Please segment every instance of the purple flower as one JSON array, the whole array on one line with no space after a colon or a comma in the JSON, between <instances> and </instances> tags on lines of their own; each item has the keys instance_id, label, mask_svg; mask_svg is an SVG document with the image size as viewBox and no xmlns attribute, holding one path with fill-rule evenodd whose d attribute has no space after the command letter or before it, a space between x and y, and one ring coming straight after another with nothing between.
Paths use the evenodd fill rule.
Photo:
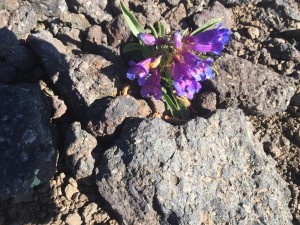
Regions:
<instances>
[{"instance_id":1,"label":"purple flower","mask_svg":"<svg viewBox=\"0 0 300 225\"><path fill-rule=\"evenodd\" d=\"M182 45L182 36L180 32L181 31L176 31L172 36L172 41L173 39L175 49L181 49Z\"/></svg>"},{"instance_id":2,"label":"purple flower","mask_svg":"<svg viewBox=\"0 0 300 225\"><path fill-rule=\"evenodd\" d=\"M140 92L143 98L144 97L150 97L150 95L153 95L155 99L161 99L163 93L162 92L162 88L160 83L161 77L160 79L160 75L157 69L155 69L152 73L152 75L147 78L143 84L143 85Z\"/></svg>"},{"instance_id":3,"label":"purple flower","mask_svg":"<svg viewBox=\"0 0 300 225\"><path fill-rule=\"evenodd\" d=\"M189 99L192 99L194 94L199 92L201 88L201 87L200 83L196 81L196 80L189 72L189 67L186 63L181 63L175 56L174 59L174 64L172 74L172 76L174 80L174 86L178 95L181 97L185 96Z\"/></svg>"},{"instance_id":4,"label":"purple flower","mask_svg":"<svg viewBox=\"0 0 300 225\"><path fill-rule=\"evenodd\" d=\"M138 63L135 63L135 62L131 60L129 63L130 67L127 72L127 78L131 80L138 78L138 82L140 86L142 86L146 79L150 71L151 70L155 69L159 64L160 62L161 56L156 57L148 58Z\"/></svg>"},{"instance_id":5,"label":"purple flower","mask_svg":"<svg viewBox=\"0 0 300 225\"><path fill-rule=\"evenodd\" d=\"M153 45L160 45L165 44L166 41L164 39L153 37L155 36L145 33L139 33L137 37L141 40L143 44L152 46Z\"/></svg>"},{"instance_id":6,"label":"purple flower","mask_svg":"<svg viewBox=\"0 0 300 225\"><path fill-rule=\"evenodd\" d=\"M212 63L212 59L210 58L208 58L204 60L201 59L197 56L192 53L186 51L182 53L182 54L184 61L187 65L189 65L188 71L190 75L194 77L196 80L197 81L203 81L207 79L207 78L211 79L215 77L214 76L212 68L210 66Z\"/></svg>"},{"instance_id":7,"label":"purple flower","mask_svg":"<svg viewBox=\"0 0 300 225\"><path fill-rule=\"evenodd\" d=\"M209 52L216 54L219 54L223 49L224 45L228 43L230 38L230 30L228 29L221 29L219 28L223 25L222 24L221 22L216 29L211 30L200 33L193 36L188 36L184 38L184 42L186 43L186 48L196 51L204 53Z\"/></svg>"}]
</instances>

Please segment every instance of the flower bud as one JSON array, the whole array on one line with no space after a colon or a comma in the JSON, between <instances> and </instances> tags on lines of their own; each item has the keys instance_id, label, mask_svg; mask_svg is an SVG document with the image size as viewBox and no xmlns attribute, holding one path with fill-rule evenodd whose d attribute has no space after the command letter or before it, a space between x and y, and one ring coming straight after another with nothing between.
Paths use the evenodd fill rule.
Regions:
<instances>
[{"instance_id":1,"label":"flower bud","mask_svg":"<svg viewBox=\"0 0 300 225\"><path fill-rule=\"evenodd\" d=\"M178 31L174 32L174 33L172 37L173 43L174 41L174 46L176 49L180 49L182 46L182 36L180 32L181 31Z\"/></svg>"}]
</instances>

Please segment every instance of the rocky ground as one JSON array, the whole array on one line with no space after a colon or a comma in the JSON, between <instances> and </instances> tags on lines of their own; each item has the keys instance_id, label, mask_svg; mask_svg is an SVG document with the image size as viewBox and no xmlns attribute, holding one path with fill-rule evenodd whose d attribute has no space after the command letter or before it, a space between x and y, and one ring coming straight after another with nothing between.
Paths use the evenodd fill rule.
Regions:
<instances>
[{"instance_id":1,"label":"rocky ground","mask_svg":"<svg viewBox=\"0 0 300 225\"><path fill-rule=\"evenodd\" d=\"M232 29L231 41L216 62L220 74L213 80L204 82L202 91L193 99L191 107L191 120L179 126L177 120L166 118L167 112L163 102L155 99L142 99L137 85L125 79L128 55L122 54L123 45L133 39L119 8L119 1L40 0L0 0L0 105L0 146L2 151L0 159L0 225L37 224L276 224L300 224L300 9L300 3L295 0L222 0L218 1L198 0L151 0L145 1L127 0L123 3L132 10L142 25L151 24L160 21L165 24L167 34L178 29L193 28L217 17L223 17L223 26Z\"/></svg>"}]
</instances>

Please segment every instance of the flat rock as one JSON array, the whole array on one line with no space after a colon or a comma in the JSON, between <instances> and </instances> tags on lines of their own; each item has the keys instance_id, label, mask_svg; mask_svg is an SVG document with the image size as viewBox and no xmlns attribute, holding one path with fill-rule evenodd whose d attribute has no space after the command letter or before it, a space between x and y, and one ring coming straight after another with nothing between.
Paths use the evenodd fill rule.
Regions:
<instances>
[{"instance_id":1,"label":"flat rock","mask_svg":"<svg viewBox=\"0 0 300 225\"><path fill-rule=\"evenodd\" d=\"M119 96L115 98L110 98L105 100L94 106L93 105L93 110L89 111L92 113L89 116L90 120L88 124L88 128L91 133L96 137L100 136L113 135L118 127L126 118L131 117L144 117L148 116L151 112L151 110L147 104L144 100L138 100L128 95L124 96Z\"/></svg>"},{"instance_id":2,"label":"flat rock","mask_svg":"<svg viewBox=\"0 0 300 225\"><path fill-rule=\"evenodd\" d=\"M3 58L6 64L16 68L22 71L24 71L28 70L33 67L35 63L35 59L31 51L29 50L25 47L20 45L19 40L18 42L17 38L13 32L7 29L7 27L4 27L0 29L0 57Z\"/></svg>"},{"instance_id":3,"label":"flat rock","mask_svg":"<svg viewBox=\"0 0 300 225\"><path fill-rule=\"evenodd\" d=\"M31 188L42 183L49 181L54 174L56 168L57 154L57 149L55 143L54 128L50 123L51 114L52 108L50 107L51 103L42 93L38 85L28 84L8 85L0 84L0 104L1 102L0 114L0 146L2 153L0 159L0 199L6 199L24 194Z\"/></svg>"},{"instance_id":4,"label":"flat rock","mask_svg":"<svg viewBox=\"0 0 300 225\"><path fill-rule=\"evenodd\" d=\"M174 127L158 118L152 119L135 119L127 120L122 133L115 146L106 151L100 164L97 177L97 183L100 194L107 200L120 218L123 224L224 224L254 224L258 223L280 225L285 224L291 224L292 217L288 205L290 198L290 192L286 182L276 173L275 162L264 153L263 147L255 138L252 133L252 128L247 122L241 110L227 109L229 110L219 110L210 119L198 118L189 122L185 126Z\"/></svg>"},{"instance_id":5,"label":"flat rock","mask_svg":"<svg viewBox=\"0 0 300 225\"><path fill-rule=\"evenodd\" d=\"M200 26L216 18L222 18L222 26L226 28L231 28L233 24L232 17L233 19L233 15L231 9L229 9L225 8L222 4L217 1L215 2L214 2L212 6L208 9L203 10L202 12L194 15L193 20L196 26Z\"/></svg>"},{"instance_id":6,"label":"flat rock","mask_svg":"<svg viewBox=\"0 0 300 225\"><path fill-rule=\"evenodd\" d=\"M216 64L218 67L219 76L216 76L216 79L212 80L214 87L219 93L219 99L221 104L225 104L227 106L238 106L244 109L247 113L268 116L285 110L289 104L291 98L295 92L295 88L293 85L291 80L287 77L281 76L275 72L274 72L263 66L254 64L249 61L233 56L225 54L217 60Z\"/></svg>"},{"instance_id":7,"label":"flat rock","mask_svg":"<svg viewBox=\"0 0 300 225\"><path fill-rule=\"evenodd\" d=\"M77 180L91 176L93 171L94 167L95 160L92 155L92 151L96 148L97 144L97 140L91 135L85 131L81 129L81 126L79 122L75 122L70 125L67 131L67 135L65 141L65 160L67 165Z\"/></svg>"}]
</instances>

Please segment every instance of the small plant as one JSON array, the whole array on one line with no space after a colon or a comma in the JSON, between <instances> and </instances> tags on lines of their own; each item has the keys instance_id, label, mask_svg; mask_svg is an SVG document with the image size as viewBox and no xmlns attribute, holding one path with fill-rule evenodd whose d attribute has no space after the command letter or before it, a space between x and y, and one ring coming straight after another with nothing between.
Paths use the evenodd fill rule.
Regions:
<instances>
[{"instance_id":1,"label":"small plant","mask_svg":"<svg viewBox=\"0 0 300 225\"><path fill-rule=\"evenodd\" d=\"M206 55L209 53L219 55L225 45L229 42L230 36L230 29L221 28L222 24L220 18L215 19L205 24L191 32L187 28L184 32L179 31L175 31L170 37L165 35L165 27L158 21L156 28L151 25L149 27L153 34L148 34L129 10L121 2L120 7L127 22L132 32L140 41L139 43L130 43L125 46L123 50L124 53L132 52L132 56L137 62L131 60L129 63L130 68L128 69L127 78L131 80L137 79L138 83L141 88L140 93L142 97L148 97L153 96L157 99L163 99L166 103L171 114L184 119L187 117L187 110L183 103L182 99L185 98L191 100L195 94L199 92L201 88L201 82L207 79L212 79L217 73L213 65L213 59ZM210 30L206 30L216 24L217 28ZM134 56L134 52L139 52L140 54Z\"/></svg>"}]
</instances>

